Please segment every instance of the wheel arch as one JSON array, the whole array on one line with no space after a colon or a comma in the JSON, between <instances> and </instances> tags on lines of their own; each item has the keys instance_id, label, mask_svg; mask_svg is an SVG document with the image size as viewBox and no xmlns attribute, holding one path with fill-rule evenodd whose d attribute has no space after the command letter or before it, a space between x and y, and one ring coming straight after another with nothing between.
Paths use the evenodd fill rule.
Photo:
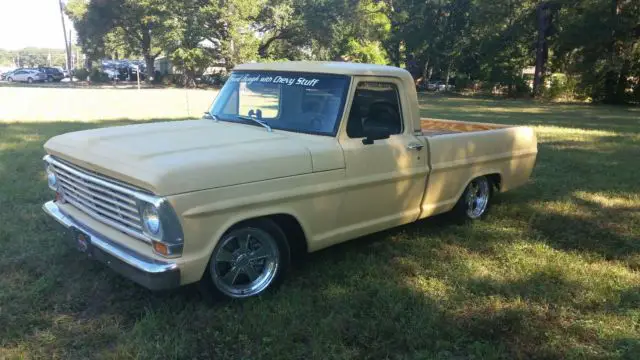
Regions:
<instances>
[{"instance_id":1,"label":"wheel arch","mask_svg":"<svg viewBox=\"0 0 640 360\"><path fill-rule=\"evenodd\" d=\"M456 199L456 203L460 199L466 189L471 182L473 180L479 177L483 176L487 177L490 182L492 186L492 190L499 192L502 184L502 175L500 171L496 170L488 170L483 172L473 173L464 184L464 186L459 190Z\"/></svg>"},{"instance_id":2,"label":"wheel arch","mask_svg":"<svg viewBox=\"0 0 640 360\"><path fill-rule=\"evenodd\" d=\"M267 219L273 221L285 234L290 247L292 260L301 257L308 252L308 234L303 223L293 212L280 209L273 209L270 211L266 210L262 212L243 213L242 215L230 217L220 229L212 236L208 251L210 257L210 255L219 241L229 230L249 221L261 219Z\"/></svg>"},{"instance_id":3,"label":"wheel arch","mask_svg":"<svg viewBox=\"0 0 640 360\"><path fill-rule=\"evenodd\" d=\"M239 226L245 223L250 222L255 220L266 219L273 221L283 232L287 238L287 241L290 248L292 260L301 257L308 252L308 244L306 234L299 220L293 214L282 212L273 213L257 216L250 216L241 220L236 221L222 232L220 238L230 230ZM221 239L217 239L216 244Z\"/></svg>"}]
</instances>

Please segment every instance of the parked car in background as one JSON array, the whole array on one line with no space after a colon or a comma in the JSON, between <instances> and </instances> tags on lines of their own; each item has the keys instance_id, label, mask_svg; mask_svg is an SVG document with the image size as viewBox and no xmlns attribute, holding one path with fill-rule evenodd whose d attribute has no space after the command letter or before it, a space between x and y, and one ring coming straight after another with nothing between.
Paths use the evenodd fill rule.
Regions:
<instances>
[{"instance_id":1,"label":"parked car in background","mask_svg":"<svg viewBox=\"0 0 640 360\"><path fill-rule=\"evenodd\" d=\"M47 79L47 75L37 69L18 69L11 74L7 76L6 80L10 82L26 82L30 83L37 82L43 82Z\"/></svg>"},{"instance_id":2,"label":"parked car in background","mask_svg":"<svg viewBox=\"0 0 640 360\"><path fill-rule=\"evenodd\" d=\"M0 80L6 80L9 75L16 71L15 69L10 69L12 70L7 70L1 73L0 74Z\"/></svg>"},{"instance_id":3,"label":"parked car in background","mask_svg":"<svg viewBox=\"0 0 640 360\"><path fill-rule=\"evenodd\" d=\"M427 85L427 90L430 91L449 91L453 90L456 86L449 84L445 84L444 82L440 81L437 81L433 82L429 82Z\"/></svg>"},{"instance_id":4,"label":"parked car in background","mask_svg":"<svg viewBox=\"0 0 640 360\"><path fill-rule=\"evenodd\" d=\"M45 80L49 82L58 82L62 80L65 76L64 75L58 68L50 67L40 67L36 69L42 72L46 75L46 79Z\"/></svg>"},{"instance_id":5,"label":"parked car in background","mask_svg":"<svg viewBox=\"0 0 640 360\"><path fill-rule=\"evenodd\" d=\"M62 67L59 66L55 68L57 69L62 73L65 78L69 77L69 72L65 69Z\"/></svg>"},{"instance_id":6,"label":"parked car in background","mask_svg":"<svg viewBox=\"0 0 640 360\"><path fill-rule=\"evenodd\" d=\"M119 74L119 72L116 68L112 67L103 67L103 72L108 76L110 80L114 80L118 78Z\"/></svg>"}]
</instances>

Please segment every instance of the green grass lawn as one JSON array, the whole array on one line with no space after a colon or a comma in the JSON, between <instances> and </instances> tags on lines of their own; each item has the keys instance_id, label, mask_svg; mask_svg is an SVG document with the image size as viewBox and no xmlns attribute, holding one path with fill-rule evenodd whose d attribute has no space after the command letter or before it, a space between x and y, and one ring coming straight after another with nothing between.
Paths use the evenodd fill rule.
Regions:
<instances>
[{"instance_id":1,"label":"green grass lawn","mask_svg":"<svg viewBox=\"0 0 640 360\"><path fill-rule=\"evenodd\" d=\"M122 278L100 264L85 258L69 245L60 227L41 212L41 204L51 198L42 170L42 144L51 136L69 131L132 123L157 118L158 109L185 105L158 89L139 99L150 112L106 109L102 105L86 106L75 122L46 113L46 107L21 108L28 99L13 102L0 99L0 114L25 114L23 121L0 124L0 359L42 358L73 359L97 358L186 359L196 358L295 359L639 359L640 353L640 109L570 105L540 105L533 102L430 96L420 98L424 117L535 125L540 144L538 161L530 185L498 196L487 220L469 225L453 225L439 217L359 239L310 255L305 263L292 271L278 293L249 301L206 304L192 287L164 293L152 293ZM138 96L133 90L93 90L81 94L87 102L99 96L117 97ZM190 116L174 108L169 117L180 118ZM105 114L129 120L98 121Z\"/></svg>"}]
</instances>

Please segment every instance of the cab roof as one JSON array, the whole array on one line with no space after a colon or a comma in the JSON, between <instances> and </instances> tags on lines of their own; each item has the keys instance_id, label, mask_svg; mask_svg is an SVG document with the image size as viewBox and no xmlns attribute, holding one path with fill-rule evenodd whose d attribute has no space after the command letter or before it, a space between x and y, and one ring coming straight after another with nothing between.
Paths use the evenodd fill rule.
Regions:
<instances>
[{"instance_id":1,"label":"cab roof","mask_svg":"<svg viewBox=\"0 0 640 360\"><path fill-rule=\"evenodd\" d=\"M377 76L386 76L404 78L412 76L406 70L392 66L369 64L345 62L306 61L287 61L285 62L257 63L249 63L236 66L233 70L272 71L285 71L300 72L321 73L346 75Z\"/></svg>"}]
</instances>

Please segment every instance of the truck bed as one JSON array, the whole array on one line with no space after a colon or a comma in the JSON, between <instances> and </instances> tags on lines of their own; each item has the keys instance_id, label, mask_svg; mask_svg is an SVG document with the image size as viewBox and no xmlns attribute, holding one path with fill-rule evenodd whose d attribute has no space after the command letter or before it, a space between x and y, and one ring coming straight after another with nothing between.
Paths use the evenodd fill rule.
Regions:
<instances>
[{"instance_id":1,"label":"truck bed","mask_svg":"<svg viewBox=\"0 0 640 360\"><path fill-rule=\"evenodd\" d=\"M423 136L433 136L451 134L483 131L492 130L506 127L506 126L497 124L479 123L458 121L427 118L421 118L421 128Z\"/></svg>"}]
</instances>

